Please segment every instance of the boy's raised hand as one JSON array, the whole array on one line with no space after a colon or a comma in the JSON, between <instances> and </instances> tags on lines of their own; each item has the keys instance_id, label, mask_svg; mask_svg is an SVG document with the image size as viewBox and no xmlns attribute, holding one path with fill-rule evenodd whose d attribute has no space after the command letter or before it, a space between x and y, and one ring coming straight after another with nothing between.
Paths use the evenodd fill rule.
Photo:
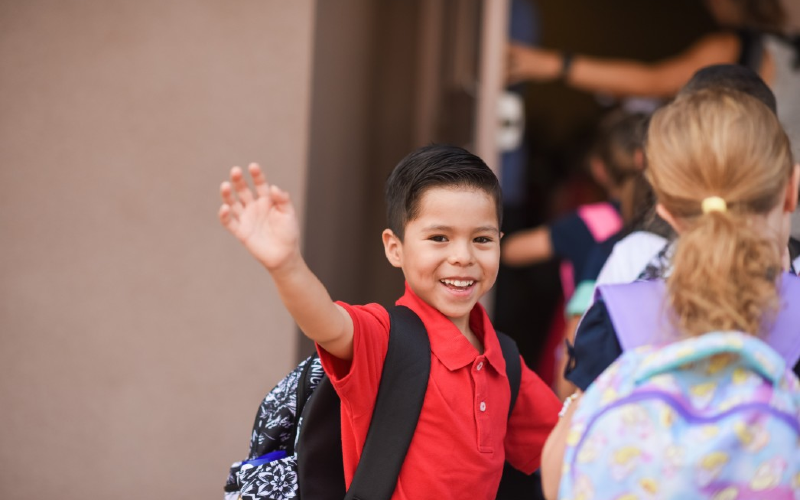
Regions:
<instances>
[{"instance_id":1,"label":"boy's raised hand","mask_svg":"<svg viewBox=\"0 0 800 500\"><path fill-rule=\"evenodd\" d=\"M274 186L267 183L263 173L257 164L251 163L248 168L253 181L254 189L249 186L240 167L232 167L230 174L230 181L223 182L220 187L222 202L219 212L221 224L236 237L258 261L269 270L276 270L295 256L299 255L299 230L294 209L287 193Z\"/></svg>"},{"instance_id":2,"label":"boy's raised hand","mask_svg":"<svg viewBox=\"0 0 800 500\"><path fill-rule=\"evenodd\" d=\"M250 164L248 169L253 181L253 190L249 186L240 167L232 167L229 181L221 184L222 205L219 210L220 221L270 273L286 308L306 335L335 357L350 360L353 355L353 325L349 315L344 309L333 302L324 286L306 265L300 254L299 243L299 229L294 209L286 192L268 184L258 164Z\"/></svg>"}]
</instances>

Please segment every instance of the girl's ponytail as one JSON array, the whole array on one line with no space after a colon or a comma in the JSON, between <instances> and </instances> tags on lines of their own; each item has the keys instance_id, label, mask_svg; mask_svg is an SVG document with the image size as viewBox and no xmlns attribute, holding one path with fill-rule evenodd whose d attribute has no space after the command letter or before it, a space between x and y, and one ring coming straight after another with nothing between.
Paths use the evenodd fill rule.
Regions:
<instances>
[{"instance_id":1,"label":"girl's ponytail","mask_svg":"<svg viewBox=\"0 0 800 500\"><path fill-rule=\"evenodd\" d=\"M714 331L736 330L758 335L764 320L768 321L778 305L775 282L780 270L780 254L773 239L768 239L744 217L731 212L712 211L699 216L680 236L673 257L673 270L667 281L671 305L677 316L681 331L693 335Z\"/></svg>"},{"instance_id":2,"label":"girl's ponytail","mask_svg":"<svg viewBox=\"0 0 800 500\"><path fill-rule=\"evenodd\" d=\"M683 96L656 112L651 120L646 147L648 166L647 174L659 203L681 228L673 258L673 270L667 281L670 301L681 330L687 334L695 335L713 331L736 330L757 334L778 308L776 280L780 277L782 248L781 238L765 225L766 217L782 200L794 166L788 139L774 114L762 103L749 95L731 90L713 89Z\"/></svg>"}]
</instances>

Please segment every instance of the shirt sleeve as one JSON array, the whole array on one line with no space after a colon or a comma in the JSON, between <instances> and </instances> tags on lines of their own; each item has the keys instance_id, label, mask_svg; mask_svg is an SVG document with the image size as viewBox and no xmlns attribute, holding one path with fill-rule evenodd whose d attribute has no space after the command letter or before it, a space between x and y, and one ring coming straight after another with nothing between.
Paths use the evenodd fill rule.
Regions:
<instances>
[{"instance_id":1,"label":"shirt sleeve","mask_svg":"<svg viewBox=\"0 0 800 500\"><path fill-rule=\"evenodd\" d=\"M527 474L531 474L540 467L542 449L547 438L558 420L558 413L562 405L551 389L531 370L527 367L521 357L522 368L519 392L513 410L509 419L504 445L506 454L506 460L515 468Z\"/></svg>"},{"instance_id":2,"label":"shirt sleeve","mask_svg":"<svg viewBox=\"0 0 800 500\"><path fill-rule=\"evenodd\" d=\"M625 253L626 248L631 244L629 239L623 239L619 244L615 245L602 267L596 278L596 285L623 283L634 281L647 263L642 263L641 268L632 272L630 262L630 256Z\"/></svg>"},{"instance_id":3,"label":"shirt sleeve","mask_svg":"<svg viewBox=\"0 0 800 500\"><path fill-rule=\"evenodd\" d=\"M550 226L550 232L552 245L554 253L557 257L566 259L573 263L576 268L576 276L581 272L577 268L581 269L590 249L595 245L595 241L587 226L575 211L554 221Z\"/></svg>"},{"instance_id":4,"label":"shirt sleeve","mask_svg":"<svg viewBox=\"0 0 800 500\"><path fill-rule=\"evenodd\" d=\"M565 371L565 378L584 391L596 378L623 353L614 328L604 302L600 299L589 308L576 331L575 342L569 349L570 360Z\"/></svg>"},{"instance_id":5,"label":"shirt sleeve","mask_svg":"<svg viewBox=\"0 0 800 500\"><path fill-rule=\"evenodd\" d=\"M634 281L641 275L643 271L667 244L667 240L659 235L640 230L632 233L621 239L613 248L597 277L596 281L597 285L607 284L626 283Z\"/></svg>"},{"instance_id":6,"label":"shirt sleeve","mask_svg":"<svg viewBox=\"0 0 800 500\"><path fill-rule=\"evenodd\" d=\"M580 281L592 281L596 280L609 257L612 253L615 245L620 239L620 233L618 233L601 243L595 244L588 253L582 275L578 277Z\"/></svg>"},{"instance_id":7,"label":"shirt sleeve","mask_svg":"<svg viewBox=\"0 0 800 500\"><path fill-rule=\"evenodd\" d=\"M594 300L594 292L597 278L599 274L612 252L615 245L620 240L620 233L617 233L602 243L595 244L589 252L582 272L577 281L577 285L575 291L566 306L566 314L569 316L582 316L592 304Z\"/></svg>"},{"instance_id":8,"label":"shirt sleeve","mask_svg":"<svg viewBox=\"0 0 800 500\"><path fill-rule=\"evenodd\" d=\"M578 284L572 296L566 305L565 312L567 316L582 316L590 306L592 304L595 287L595 280L581 280Z\"/></svg>"},{"instance_id":9,"label":"shirt sleeve","mask_svg":"<svg viewBox=\"0 0 800 500\"><path fill-rule=\"evenodd\" d=\"M336 302L347 311L353 322L353 357L351 361L342 360L333 356L317 345L317 350L324 370L342 401L349 405L351 411L356 414L369 411L373 408L387 351L390 326L388 311L378 304L355 306L340 302Z\"/></svg>"}]
</instances>

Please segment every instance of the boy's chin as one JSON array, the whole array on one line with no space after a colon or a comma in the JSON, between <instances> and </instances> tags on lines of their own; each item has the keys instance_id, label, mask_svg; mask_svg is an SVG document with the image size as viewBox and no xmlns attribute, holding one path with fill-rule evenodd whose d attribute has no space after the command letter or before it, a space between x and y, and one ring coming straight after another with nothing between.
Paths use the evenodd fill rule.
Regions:
<instances>
[{"instance_id":1,"label":"boy's chin","mask_svg":"<svg viewBox=\"0 0 800 500\"><path fill-rule=\"evenodd\" d=\"M456 305L445 305L442 307L433 306L445 316L454 321L467 317L468 318L478 301L476 300L472 300Z\"/></svg>"}]
</instances>

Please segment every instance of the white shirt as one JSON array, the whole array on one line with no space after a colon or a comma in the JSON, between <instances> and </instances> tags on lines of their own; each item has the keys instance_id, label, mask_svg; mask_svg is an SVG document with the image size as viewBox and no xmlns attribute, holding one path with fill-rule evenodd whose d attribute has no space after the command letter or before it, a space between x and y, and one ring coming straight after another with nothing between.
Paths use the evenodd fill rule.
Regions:
<instances>
[{"instance_id":1,"label":"white shirt","mask_svg":"<svg viewBox=\"0 0 800 500\"><path fill-rule=\"evenodd\" d=\"M598 276L595 285L622 283L629 283L635 281L649 263L664 247L668 242L665 238L646 231L636 231L625 237L616 244Z\"/></svg>"}]
</instances>

